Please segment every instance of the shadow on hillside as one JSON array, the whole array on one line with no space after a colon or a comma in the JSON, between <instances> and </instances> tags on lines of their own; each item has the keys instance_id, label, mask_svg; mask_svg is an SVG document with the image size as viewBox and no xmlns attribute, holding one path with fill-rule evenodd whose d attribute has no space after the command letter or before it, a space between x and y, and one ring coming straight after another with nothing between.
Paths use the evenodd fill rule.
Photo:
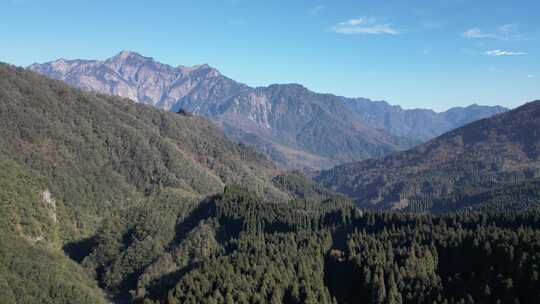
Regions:
<instances>
[{"instance_id":1,"label":"shadow on hillside","mask_svg":"<svg viewBox=\"0 0 540 304\"><path fill-rule=\"evenodd\" d=\"M71 259L78 263L82 262L84 258L88 256L97 244L95 237L89 237L81 240L68 243L63 246L63 250L68 256Z\"/></svg>"},{"instance_id":2,"label":"shadow on hillside","mask_svg":"<svg viewBox=\"0 0 540 304\"><path fill-rule=\"evenodd\" d=\"M196 208L192 210L186 218L176 225L175 232L175 239L171 242L170 247L174 247L181 243L188 233L198 226L199 222L205 219L215 216L215 202L218 197L217 195L213 195L206 198L201 202L200 202Z\"/></svg>"}]
</instances>

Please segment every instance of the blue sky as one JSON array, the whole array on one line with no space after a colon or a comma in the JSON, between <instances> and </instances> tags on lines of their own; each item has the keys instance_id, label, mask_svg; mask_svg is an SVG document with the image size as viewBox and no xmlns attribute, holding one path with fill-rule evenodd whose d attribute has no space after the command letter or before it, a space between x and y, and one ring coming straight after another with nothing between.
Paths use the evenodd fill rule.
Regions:
<instances>
[{"instance_id":1,"label":"blue sky","mask_svg":"<svg viewBox=\"0 0 540 304\"><path fill-rule=\"evenodd\" d=\"M172 65L190 65L208 63L235 80L254 86L276 83L300 83L313 90L352 97L365 97L401 105L406 108L422 107L443 110L453 106L474 103L514 107L540 97L540 1L484 1L462 0L400 1L305 1L299 0L279 1L239 0L189 1L13 0L0 0L0 61L21 65L63 58L103 59L112 56L123 49L129 49Z\"/></svg>"}]
</instances>

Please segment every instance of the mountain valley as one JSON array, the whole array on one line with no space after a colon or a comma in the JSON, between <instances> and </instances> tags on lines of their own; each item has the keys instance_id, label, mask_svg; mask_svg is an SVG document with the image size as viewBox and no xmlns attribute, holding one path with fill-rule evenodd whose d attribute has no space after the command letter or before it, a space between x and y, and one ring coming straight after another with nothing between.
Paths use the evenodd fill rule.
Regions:
<instances>
[{"instance_id":1,"label":"mountain valley","mask_svg":"<svg viewBox=\"0 0 540 304\"><path fill-rule=\"evenodd\" d=\"M505 108L474 105L466 108L454 108L442 113L426 110L404 110L397 106L391 106L384 102L375 102L365 99L351 99L328 94L315 93L298 84L271 85L267 87L252 88L224 76L217 70L205 64L191 67L182 66L172 67L131 51L123 51L115 56L104 60L69 60L61 59L47 63L30 65L28 69L88 91L129 98L137 102L176 112L182 109L210 119L215 123L234 141L251 145L285 168L310 171L329 168L339 164L384 156L396 151L404 150L469 122L503 112Z\"/></svg>"},{"instance_id":2,"label":"mountain valley","mask_svg":"<svg viewBox=\"0 0 540 304\"><path fill-rule=\"evenodd\" d=\"M540 1L291 1L132 1L0 0L2 46L0 50L0 304L540 304Z\"/></svg>"},{"instance_id":3,"label":"mountain valley","mask_svg":"<svg viewBox=\"0 0 540 304\"><path fill-rule=\"evenodd\" d=\"M193 102L219 114L209 120L182 107L170 112L127 98L78 89L25 69L0 63L0 302L8 304L31 303L131 303L154 304L201 303L351 303L404 304L523 303L540 301L539 263L540 259L540 100L506 112L501 108L486 109L475 105L443 114L456 125L466 124L403 152L394 152L411 144L401 136L368 126L377 123L409 134L422 125L398 128L394 119L360 118L337 96L316 94L299 85L279 85L242 91L223 103L229 110L222 112L209 103ZM300 170L286 171L252 147L259 145L266 154L277 148L299 154L290 145L318 153L312 160L321 163L323 154L347 161L378 156L315 173L313 181ZM267 122L271 129L283 127L278 146L253 135L261 132L253 121ZM271 105L276 117L250 116L250 105ZM493 109L502 113L467 124L474 115L487 115ZM443 127L422 134L424 140L444 131ZM288 130L301 129L300 136L290 137ZM403 146L384 145L394 141ZM408 116L394 108L402 118Z\"/></svg>"}]
</instances>

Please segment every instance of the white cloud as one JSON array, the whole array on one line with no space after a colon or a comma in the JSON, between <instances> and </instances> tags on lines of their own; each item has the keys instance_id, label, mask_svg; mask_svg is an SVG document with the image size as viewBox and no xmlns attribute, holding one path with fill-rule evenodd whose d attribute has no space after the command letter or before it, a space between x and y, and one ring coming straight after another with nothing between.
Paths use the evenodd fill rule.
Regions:
<instances>
[{"instance_id":1,"label":"white cloud","mask_svg":"<svg viewBox=\"0 0 540 304\"><path fill-rule=\"evenodd\" d=\"M509 40L521 40L525 39L523 35L518 32L518 26L515 24L506 24L502 25L491 31L486 31L479 28L473 28L469 29L462 33L462 36L469 39L486 39Z\"/></svg>"},{"instance_id":2,"label":"white cloud","mask_svg":"<svg viewBox=\"0 0 540 304\"><path fill-rule=\"evenodd\" d=\"M502 25L497 28L497 31L502 34L511 34L516 32L517 30L517 25L513 24L509 23L511 24L508 24Z\"/></svg>"},{"instance_id":3,"label":"white cloud","mask_svg":"<svg viewBox=\"0 0 540 304\"><path fill-rule=\"evenodd\" d=\"M352 35L357 34L386 34L395 35L400 34L400 31L392 27L391 24L385 24L377 23L377 20L375 18L365 17L359 17L361 18L351 19L337 24L330 28L330 31L340 34Z\"/></svg>"},{"instance_id":4,"label":"white cloud","mask_svg":"<svg viewBox=\"0 0 540 304\"><path fill-rule=\"evenodd\" d=\"M535 78L535 75L531 74L526 76L529 78Z\"/></svg>"},{"instance_id":5,"label":"white cloud","mask_svg":"<svg viewBox=\"0 0 540 304\"><path fill-rule=\"evenodd\" d=\"M523 52L507 51L497 49L495 50L486 51L485 54L491 56L508 56L521 55L525 55L529 54L527 52Z\"/></svg>"},{"instance_id":6,"label":"white cloud","mask_svg":"<svg viewBox=\"0 0 540 304\"><path fill-rule=\"evenodd\" d=\"M474 39L477 38L496 38L494 34L490 33L483 32L481 29L477 28L473 28L468 30L463 33L462 34L463 37L468 38Z\"/></svg>"},{"instance_id":7,"label":"white cloud","mask_svg":"<svg viewBox=\"0 0 540 304\"><path fill-rule=\"evenodd\" d=\"M324 5L319 5L314 7L309 10L308 9L308 14L312 16L316 16L320 14L322 11L326 9L326 6Z\"/></svg>"}]
</instances>

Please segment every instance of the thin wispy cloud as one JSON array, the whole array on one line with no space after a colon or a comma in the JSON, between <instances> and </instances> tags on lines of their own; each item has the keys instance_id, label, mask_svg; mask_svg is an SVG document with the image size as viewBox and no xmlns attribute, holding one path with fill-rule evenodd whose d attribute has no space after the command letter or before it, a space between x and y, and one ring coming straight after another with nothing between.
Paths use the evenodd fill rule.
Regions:
<instances>
[{"instance_id":1,"label":"thin wispy cloud","mask_svg":"<svg viewBox=\"0 0 540 304\"><path fill-rule=\"evenodd\" d=\"M317 16L323 12L326 8L326 6L324 5L318 5L308 10L308 15L313 16Z\"/></svg>"},{"instance_id":2,"label":"thin wispy cloud","mask_svg":"<svg viewBox=\"0 0 540 304\"><path fill-rule=\"evenodd\" d=\"M381 34L396 35L401 33L400 31L394 28L391 24L383 23L378 23L375 18L367 17L359 17L361 18L352 19L339 23L330 28L330 31L335 33L348 35L363 34L379 35Z\"/></svg>"},{"instance_id":3,"label":"thin wispy cloud","mask_svg":"<svg viewBox=\"0 0 540 304\"><path fill-rule=\"evenodd\" d=\"M500 26L493 30L489 31L484 30L479 28L471 28L462 33L462 36L469 39L486 39L509 40L520 40L525 39L523 34L519 33L517 24L506 24L501 26Z\"/></svg>"},{"instance_id":4,"label":"thin wispy cloud","mask_svg":"<svg viewBox=\"0 0 540 304\"><path fill-rule=\"evenodd\" d=\"M483 38L496 38L496 35L492 33L489 33L485 32L478 28L472 28L462 33L462 36L466 38L474 39Z\"/></svg>"},{"instance_id":5,"label":"thin wispy cloud","mask_svg":"<svg viewBox=\"0 0 540 304\"><path fill-rule=\"evenodd\" d=\"M535 78L535 75L531 74L527 75L528 78Z\"/></svg>"},{"instance_id":6,"label":"thin wispy cloud","mask_svg":"<svg viewBox=\"0 0 540 304\"><path fill-rule=\"evenodd\" d=\"M486 55L493 56L511 56L522 55L526 55L529 53L525 52L507 51L497 49L495 50L490 50L485 52Z\"/></svg>"}]
</instances>

